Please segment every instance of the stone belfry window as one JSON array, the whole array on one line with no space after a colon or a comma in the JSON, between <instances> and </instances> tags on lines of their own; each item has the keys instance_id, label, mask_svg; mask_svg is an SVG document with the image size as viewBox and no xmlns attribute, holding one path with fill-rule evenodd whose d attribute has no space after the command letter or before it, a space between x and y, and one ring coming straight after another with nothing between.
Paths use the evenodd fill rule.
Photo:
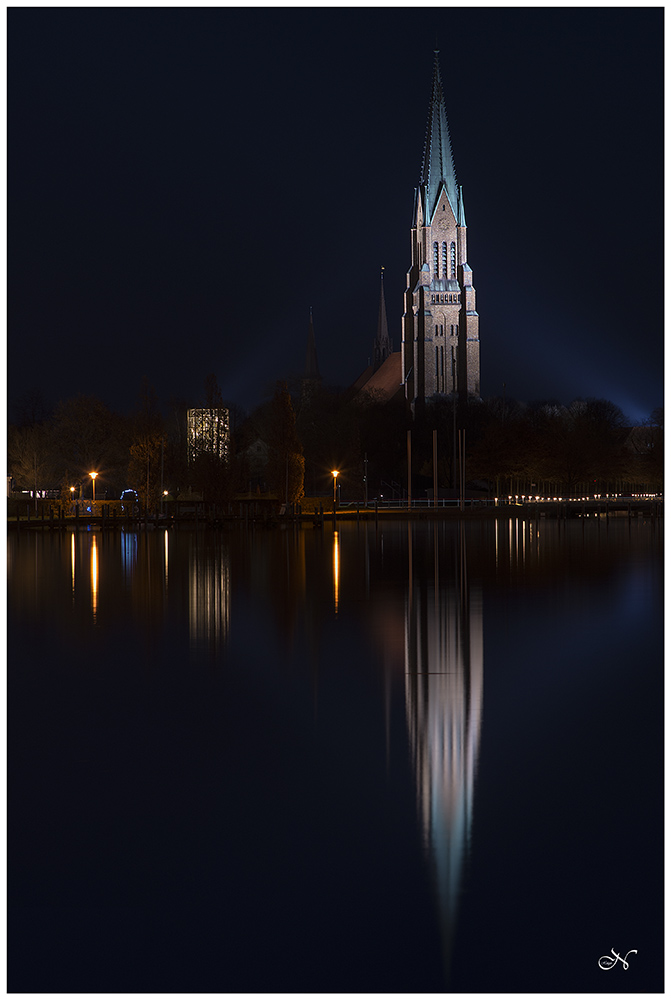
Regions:
<instances>
[{"instance_id":1,"label":"stone belfry window","mask_svg":"<svg viewBox=\"0 0 671 1000\"><path fill-rule=\"evenodd\" d=\"M456 247L455 242L451 242L450 247L450 278L456 278Z\"/></svg>"},{"instance_id":2,"label":"stone belfry window","mask_svg":"<svg viewBox=\"0 0 671 1000\"><path fill-rule=\"evenodd\" d=\"M439 264L438 247L438 243L434 241L433 246L433 264L434 276L437 277L439 276L439 269L438 271Z\"/></svg>"},{"instance_id":3,"label":"stone belfry window","mask_svg":"<svg viewBox=\"0 0 671 1000\"><path fill-rule=\"evenodd\" d=\"M442 242L442 273L443 277L447 278L447 246L446 242Z\"/></svg>"}]
</instances>

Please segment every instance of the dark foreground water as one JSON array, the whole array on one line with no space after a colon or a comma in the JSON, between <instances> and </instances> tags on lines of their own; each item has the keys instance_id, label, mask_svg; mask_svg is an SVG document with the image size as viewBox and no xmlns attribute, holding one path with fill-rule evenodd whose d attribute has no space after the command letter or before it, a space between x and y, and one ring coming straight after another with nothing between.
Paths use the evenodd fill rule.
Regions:
<instances>
[{"instance_id":1,"label":"dark foreground water","mask_svg":"<svg viewBox=\"0 0 671 1000\"><path fill-rule=\"evenodd\" d=\"M9 988L10 992L634 992L663 990L663 626L661 521L595 520L370 525L197 533L21 534L8 540L9 888Z\"/></svg>"}]
</instances>

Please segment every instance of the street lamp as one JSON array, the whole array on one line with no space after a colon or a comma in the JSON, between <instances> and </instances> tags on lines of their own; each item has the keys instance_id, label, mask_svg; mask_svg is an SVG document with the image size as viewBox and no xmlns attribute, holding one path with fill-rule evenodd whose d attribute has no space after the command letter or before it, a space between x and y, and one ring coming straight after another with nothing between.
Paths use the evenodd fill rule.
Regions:
<instances>
[{"instance_id":1,"label":"street lamp","mask_svg":"<svg viewBox=\"0 0 671 1000\"><path fill-rule=\"evenodd\" d=\"M336 502L336 492L337 486L336 488L337 477L339 473L337 469L332 471L333 479L333 499L334 505Z\"/></svg>"},{"instance_id":2,"label":"street lamp","mask_svg":"<svg viewBox=\"0 0 671 1000\"><path fill-rule=\"evenodd\" d=\"M95 480L98 474L97 472L90 472L89 475L91 476L92 480L92 490L93 488L92 497L93 503L95 503Z\"/></svg>"}]
</instances>

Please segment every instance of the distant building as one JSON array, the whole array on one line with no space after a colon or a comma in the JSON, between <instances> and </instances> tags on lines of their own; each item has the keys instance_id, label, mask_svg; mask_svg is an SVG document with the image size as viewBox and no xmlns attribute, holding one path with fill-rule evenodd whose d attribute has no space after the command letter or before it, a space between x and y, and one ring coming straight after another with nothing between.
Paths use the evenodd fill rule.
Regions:
<instances>
[{"instance_id":1,"label":"distant building","mask_svg":"<svg viewBox=\"0 0 671 1000\"><path fill-rule=\"evenodd\" d=\"M250 491L256 488L266 488L266 483L270 449L267 443L258 437L242 452L240 456L244 463L246 483Z\"/></svg>"},{"instance_id":2,"label":"distant building","mask_svg":"<svg viewBox=\"0 0 671 1000\"><path fill-rule=\"evenodd\" d=\"M189 462L193 462L200 454L210 454L215 455L223 461L228 460L230 445L229 410L223 407L217 408L195 408L187 411L187 454Z\"/></svg>"},{"instance_id":3,"label":"distant building","mask_svg":"<svg viewBox=\"0 0 671 1000\"><path fill-rule=\"evenodd\" d=\"M434 59L433 81L424 153L419 186L416 190L411 233L412 258L407 277L402 326L402 375L407 401L415 407L437 393L448 394L457 393L462 400L470 395L478 397L480 393L480 363L479 318L475 308L475 292L472 271L467 262L466 224L462 188L457 185L437 52Z\"/></svg>"}]
</instances>

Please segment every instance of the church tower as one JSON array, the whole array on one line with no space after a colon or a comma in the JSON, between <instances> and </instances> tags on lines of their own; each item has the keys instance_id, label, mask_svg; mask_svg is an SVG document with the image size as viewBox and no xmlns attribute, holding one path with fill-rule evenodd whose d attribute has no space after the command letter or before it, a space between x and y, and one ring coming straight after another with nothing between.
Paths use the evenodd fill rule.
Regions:
<instances>
[{"instance_id":1,"label":"church tower","mask_svg":"<svg viewBox=\"0 0 671 1000\"><path fill-rule=\"evenodd\" d=\"M462 402L470 395L478 397L480 392L479 319L476 311L472 272L467 262L466 222L462 189L457 185L437 52L434 56L433 82L420 183L416 190L411 233L411 266L407 275L402 328L402 374L407 400L415 407L435 394L457 394Z\"/></svg>"},{"instance_id":2,"label":"church tower","mask_svg":"<svg viewBox=\"0 0 671 1000\"><path fill-rule=\"evenodd\" d=\"M301 397L303 400L310 398L321 381L321 377L318 366L312 310L310 306L308 335L306 349L306 358L304 372L301 381Z\"/></svg>"},{"instance_id":3,"label":"church tower","mask_svg":"<svg viewBox=\"0 0 671 1000\"><path fill-rule=\"evenodd\" d=\"M303 379L310 381L320 381L321 377L318 366L317 359L316 346L312 310L310 306L308 336L306 350L306 359Z\"/></svg>"}]
</instances>

